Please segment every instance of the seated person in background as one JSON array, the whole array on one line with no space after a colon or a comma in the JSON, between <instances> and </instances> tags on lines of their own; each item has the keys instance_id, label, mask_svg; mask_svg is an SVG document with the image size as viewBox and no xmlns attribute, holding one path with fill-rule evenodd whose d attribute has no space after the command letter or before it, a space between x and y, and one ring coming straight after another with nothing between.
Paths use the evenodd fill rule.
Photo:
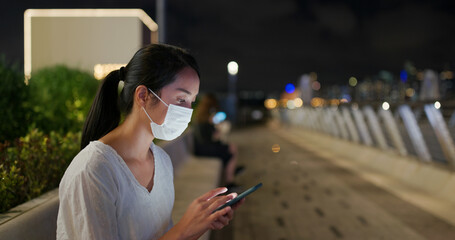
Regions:
<instances>
[{"instance_id":1,"label":"seated person in background","mask_svg":"<svg viewBox=\"0 0 455 240\"><path fill-rule=\"evenodd\" d=\"M200 101L195 111L194 117L195 117L193 124L194 138L194 152L196 156L218 157L223 161L224 177L224 181L228 189L239 187L234 182L235 175L243 171L244 167L237 167L237 147L233 144L227 144L221 141L222 137L220 131L218 131L213 122L213 115L217 112L218 108L216 97L212 94L206 94Z\"/></svg>"}]
</instances>

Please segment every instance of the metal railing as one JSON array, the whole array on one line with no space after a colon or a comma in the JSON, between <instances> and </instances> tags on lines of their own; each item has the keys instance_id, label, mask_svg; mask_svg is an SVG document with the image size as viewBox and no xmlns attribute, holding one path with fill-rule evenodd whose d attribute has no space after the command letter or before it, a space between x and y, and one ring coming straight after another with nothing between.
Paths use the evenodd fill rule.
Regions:
<instances>
[{"instance_id":1,"label":"metal railing","mask_svg":"<svg viewBox=\"0 0 455 240\"><path fill-rule=\"evenodd\" d=\"M403 156L414 156L424 162L439 163L455 170L455 148L454 144L455 128L455 112L453 106L444 109L444 116L441 109L437 109L433 104L426 103L422 104L401 104L386 110L381 107L368 105L361 105L356 104L348 105L317 107L304 107L293 109L279 108L271 110L272 117L279 120L284 124L290 124L325 133L335 137L365 145L393 151Z\"/></svg>"}]
</instances>

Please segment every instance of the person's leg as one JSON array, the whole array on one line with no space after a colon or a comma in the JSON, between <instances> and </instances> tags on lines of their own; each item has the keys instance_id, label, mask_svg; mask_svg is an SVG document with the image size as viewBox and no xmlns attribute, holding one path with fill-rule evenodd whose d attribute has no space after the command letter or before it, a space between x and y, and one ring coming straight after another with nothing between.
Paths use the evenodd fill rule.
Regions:
<instances>
[{"instance_id":1,"label":"person's leg","mask_svg":"<svg viewBox=\"0 0 455 240\"><path fill-rule=\"evenodd\" d=\"M236 155L232 155L232 156L228 161L225 168L225 180L227 184L231 184L234 183L235 171L236 169L237 159Z\"/></svg>"}]
</instances>

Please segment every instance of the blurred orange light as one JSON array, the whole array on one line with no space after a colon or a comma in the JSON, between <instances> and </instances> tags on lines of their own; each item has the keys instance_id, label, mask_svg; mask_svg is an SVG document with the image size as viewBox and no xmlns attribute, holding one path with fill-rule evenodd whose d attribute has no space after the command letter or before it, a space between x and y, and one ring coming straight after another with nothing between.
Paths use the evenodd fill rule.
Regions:
<instances>
[{"instance_id":1,"label":"blurred orange light","mask_svg":"<svg viewBox=\"0 0 455 240\"><path fill-rule=\"evenodd\" d=\"M412 88L407 88L406 91L406 96L409 97L413 97L415 94L415 90Z\"/></svg>"},{"instance_id":2,"label":"blurred orange light","mask_svg":"<svg viewBox=\"0 0 455 240\"><path fill-rule=\"evenodd\" d=\"M331 105L339 105L340 104L340 100L336 99L331 99L330 102Z\"/></svg>"},{"instance_id":3,"label":"blurred orange light","mask_svg":"<svg viewBox=\"0 0 455 240\"><path fill-rule=\"evenodd\" d=\"M272 151L273 153L277 153L280 152L280 145L278 144L273 144L272 147Z\"/></svg>"},{"instance_id":4,"label":"blurred orange light","mask_svg":"<svg viewBox=\"0 0 455 240\"><path fill-rule=\"evenodd\" d=\"M311 106L314 107L319 107L323 106L324 102L325 101L321 98L316 97L312 99L311 102Z\"/></svg>"},{"instance_id":5,"label":"blurred orange light","mask_svg":"<svg viewBox=\"0 0 455 240\"><path fill-rule=\"evenodd\" d=\"M278 105L278 104L277 100L273 99L266 99L264 103L265 107L268 109L273 109L277 107Z\"/></svg>"}]
</instances>

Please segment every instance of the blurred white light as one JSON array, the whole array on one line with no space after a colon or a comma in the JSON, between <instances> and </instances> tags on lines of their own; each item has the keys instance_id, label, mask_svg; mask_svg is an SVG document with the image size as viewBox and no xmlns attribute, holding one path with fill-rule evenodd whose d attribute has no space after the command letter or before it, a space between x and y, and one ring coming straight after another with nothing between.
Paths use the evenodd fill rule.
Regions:
<instances>
[{"instance_id":1,"label":"blurred white light","mask_svg":"<svg viewBox=\"0 0 455 240\"><path fill-rule=\"evenodd\" d=\"M263 118L263 114L262 111L258 110L254 110L253 112L252 110L251 116L253 120L261 120Z\"/></svg>"},{"instance_id":2,"label":"blurred white light","mask_svg":"<svg viewBox=\"0 0 455 240\"><path fill-rule=\"evenodd\" d=\"M236 75L238 72L238 64L234 61L230 61L232 62L229 62L227 66L229 74L234 75Z\"/></svg>"},{"instance_id":3,"label":"blurred white light","mask_svg":"<svg viewBox=\"0 0 455 240\"><path fill-rule=\"evenodd\" d=\"M383 102L382 106L383 110L389 110L390 106L388 102Z\"/></svg>"},{"instance_id":4,"label":"blurred white light","mask_svg":"<svg viewBox=\"0 0 455 240\"><path fill-rule=\"evenodd\" d=\"M441 103L438 101L437 100L434 104L434 106L436 109L440 109L441 107Z\"/></svg>"},{"instance_id":5,"label":"blurred white light","mask_svg":"<svg viewBox=\"0 0 455 240\"><path fill-rule=\"evenodd\" d=\"M286 104L288 109L295 109L295 104L294 100L288 100Z\"/></svg>"},{"instance_id":6,"label":"blurred white light","mask_svg":"<svg viewBox=\"0 0 455 240\"><path fill-rule=\"evenodd\" d=\"M295 107L299 108L302 107L303 103L303 100L300 98L296 98L295 97L294 102Z\"/></svg>"}]
</instances>

